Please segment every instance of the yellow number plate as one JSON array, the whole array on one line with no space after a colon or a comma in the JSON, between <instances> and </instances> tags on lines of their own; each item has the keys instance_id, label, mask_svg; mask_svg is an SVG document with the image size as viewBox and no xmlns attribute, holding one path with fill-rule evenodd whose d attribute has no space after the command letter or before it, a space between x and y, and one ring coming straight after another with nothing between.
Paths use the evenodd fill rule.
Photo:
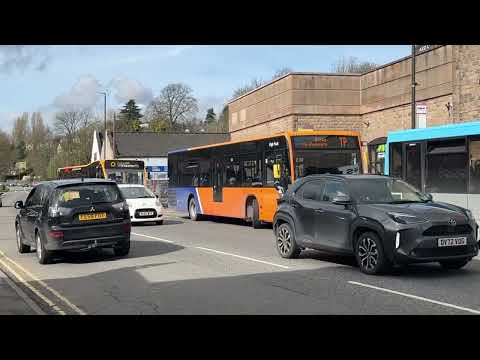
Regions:
<instances>
[{"instance_id":1,"label":"yellow number plate","mask_svg":"<svg viewBox=\"0 0 480 360\"><path fill-rule=\"evenodd\" d=\"M99 213L84 214L80 214L79 216L79 220L82 221L97 220L102 219L106 219L107 217L107 216L106 212L97 212Z\"/></svg>"}]
</instances>

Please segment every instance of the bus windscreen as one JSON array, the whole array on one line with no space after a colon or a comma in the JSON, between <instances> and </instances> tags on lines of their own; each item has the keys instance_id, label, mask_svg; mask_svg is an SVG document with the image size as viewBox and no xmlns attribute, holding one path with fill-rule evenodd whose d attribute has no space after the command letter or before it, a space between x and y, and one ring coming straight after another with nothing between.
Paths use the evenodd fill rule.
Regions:
<instances>
[{"instance_id":1,"label":"bus windscreen","mask_svg":"<svg viewBox=\"0 0 480 360\"><path fill-rule=\"evenodd\" d=\"M350 136L322 135L314 136L296 136L292 139L294 151L295 173L297 178L315 174L359 174L361 171L361 158L358 137Z\"/></svg>"}]
</instances>

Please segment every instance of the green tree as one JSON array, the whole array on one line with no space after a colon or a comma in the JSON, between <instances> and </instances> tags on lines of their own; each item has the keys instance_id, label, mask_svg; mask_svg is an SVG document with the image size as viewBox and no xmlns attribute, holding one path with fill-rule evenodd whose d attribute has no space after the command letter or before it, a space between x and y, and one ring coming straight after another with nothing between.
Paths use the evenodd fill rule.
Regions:
<instances>
[{"instance_id":1,"label":"green tree","mask_svg":"<svg viewBox=\"0 0 480 360\"><path fill-rule=\"evenodd\" d=\"M120 131L140 131L140 120L143 116L140 109L136 104L135 100L131 99L124 106L120 111L118 119L118 124L116 124L116 128Z\"/></svg>"},{"instance_id":2,"label":"green tree","mask_svg":"<svg viewBox=\"0 0 480 360\"><path fill-rule=\"evenodd\" d=\"M6 133L0 129L0 155L1 153L0 160L0 178L3 179L7 175L13 164L14 154L14 148L11 140L7 133Z\"/></svg>"},{"instance_id":3,"label":"green tree","mask_svg":"<svg viewBox=\"0 0 480 360\"><path fill-rule=\"evenodd\" d=\"M221 132L228 132L229 130L229 121L228 106L224 106L220 115L218 119L218 131Z\"/></svg>"},{"instance_id":4,"label":"green tree","mask_svg":"<svg viewBox=\"0 0 480 360\"><path fill-rule=\"evenodd\" d=\"M216 115L213 108L208 108L206 116L205 121L207 124L211 124L216 122Z\"/></svg>"}]
</instances>

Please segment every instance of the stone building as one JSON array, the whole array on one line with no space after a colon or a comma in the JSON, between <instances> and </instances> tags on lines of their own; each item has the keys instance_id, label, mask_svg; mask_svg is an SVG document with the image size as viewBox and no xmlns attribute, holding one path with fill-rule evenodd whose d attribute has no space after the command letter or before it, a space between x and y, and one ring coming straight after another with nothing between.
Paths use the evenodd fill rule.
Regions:
<instances>
[{"instance_id":1,"label":"stone building","mask_svg":"<svg viewBox=\"0 0 480 360\"><path fill-rule=\"evenodd\" d=\"M383 144L389 131L407 129L411 129L411 57L406 57L361 74L290 73L229 102L229 128L232 140L239 139L253 135L262 135L287 130L313 129L356 130L361 132L363 151L368 151L369 163L374 163L376 155L375 150ZM416 56L416 102L426 108L426 116L417 119L417 127L432 126L450 123L473 121L480 118L480 45L442 45L423 51Z\"/></svg>"}]
</instances>

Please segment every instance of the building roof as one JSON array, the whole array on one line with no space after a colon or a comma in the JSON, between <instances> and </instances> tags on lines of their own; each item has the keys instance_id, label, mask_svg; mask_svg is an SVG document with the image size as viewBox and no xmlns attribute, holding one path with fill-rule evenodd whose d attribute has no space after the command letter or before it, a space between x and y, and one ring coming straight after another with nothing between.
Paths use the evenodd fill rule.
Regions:
<instances>
[{"instance_id":1,"label":"building roof","mask_svg":"<svg viewBox=\"0 0 480 360\"><path fill-rule=\"evenodd\" d=\"M227 133L166 133L144 132L118 132L115 134L116 142L116 157L167 157L170 151L205 145L229 141L231 136Z\"/></svg>"}]
</instances>

